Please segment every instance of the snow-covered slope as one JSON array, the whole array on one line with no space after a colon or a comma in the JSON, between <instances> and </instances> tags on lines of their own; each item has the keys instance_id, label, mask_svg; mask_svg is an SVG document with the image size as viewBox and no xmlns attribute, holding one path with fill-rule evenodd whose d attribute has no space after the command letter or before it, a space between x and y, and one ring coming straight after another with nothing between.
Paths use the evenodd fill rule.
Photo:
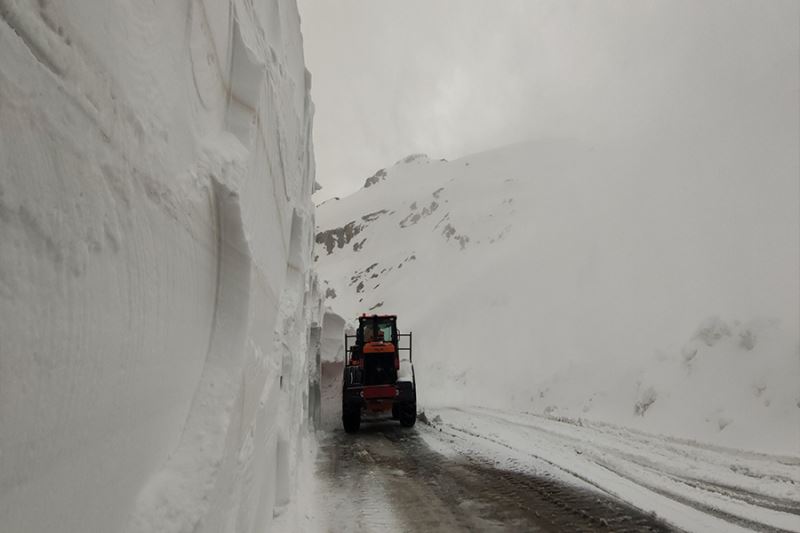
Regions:
<instances>
[{"instance_id":1,"label":"snow-covered slope","mask_svg":"<svg viewBox=\"0 0 800 533\"><path fill-rule=\"evenodd\" d=\"M295 494L293 468L303 455L310 372L307 356L320 348L308 342L310 324L321 321L321 295L310 272L313 237L313 161L310 134L312 111L295 0L142 3L136 0L52 2L0 0L0 529L5 532L72 531L261 531L286 510Z\"/></svg>"},{"instance_id":2,"label":"snow-covered slope","mask_svg":"<svg viewBox=\"0 0 800 533\"><path fill-rule=\"evenodd\" d=\"M413 155L367 179L364 188L347 198L329 200L318 206L317 265L336 311L349 318L369 310L398 313L401 328L413 331L421 404L482 405L568 417L588 417L694 439L773 452L800 454L800 347L798 343L799 243L797 151L788 143L762 143L742 153L673 144L648 141L630 145L551 140L516 145L449 162Z\"/></svg>"}]
</instances>

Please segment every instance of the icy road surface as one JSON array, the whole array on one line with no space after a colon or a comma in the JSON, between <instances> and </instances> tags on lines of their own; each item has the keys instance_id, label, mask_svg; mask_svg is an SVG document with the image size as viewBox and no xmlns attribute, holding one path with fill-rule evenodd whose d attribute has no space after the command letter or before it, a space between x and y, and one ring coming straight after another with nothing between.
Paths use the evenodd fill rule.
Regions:
<instances>
[{"instance_id":1,"label":"icy road surface","mask_svg":"<svg viewBox=\"0 0 800 533\"><path fill-rule=\"evenodd\" d=\"M347 435L338 429L327 432L321 441L317 467L320 531L695 531L800 531L800 459L710 447L607 425L581 423L482 409L428 409L429 423L407 430L392 422L365 424L358 435Z\"/></svg>"},{"instance_id":2,"label":"icy road surface","mask_svg":"<svg viewBox=\"0 0 800 533\"><path fill-rule=\"evenodd\" d=\"M322 517L320 530L331 532L414 531L427 532L478 531L571 531L580 532L605 531L632 532L673 530L660 521L582 483L567 484L548 473L534 474L498 469L482 457L456 453L444 455L435 449L444 443L429 445L427 441L438 439L438 431L423 424L413 429L402 429L395 421L363 425L358 435L348 435L341 431L330 431L321 442L318 464L320 506Z\"/></svg>"}]
</instances>

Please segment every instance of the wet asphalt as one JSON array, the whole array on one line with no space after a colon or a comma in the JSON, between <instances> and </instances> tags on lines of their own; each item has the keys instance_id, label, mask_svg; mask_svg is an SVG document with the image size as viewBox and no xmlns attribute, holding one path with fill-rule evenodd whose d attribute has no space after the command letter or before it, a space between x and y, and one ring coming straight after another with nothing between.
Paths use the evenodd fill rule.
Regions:
<instances>
[{"instance_id":1,"label":"wet asphalt","mask_svg":"<svg viewBox=\"0 0 800 533\"><path fill-rule=\"evenodd\" d=\"M337 428L329 428L321 437L317 471L325 495L328 531L472 532L660 532L675 531L655 517L642 512L602 492L576 487L546 476L539 477L498 469L478 458L464 455L445 456L430 448L420 434L426 427L403 428L393 421L363 424L360 433L350 435Z\"/></svg>"}]
</instances>

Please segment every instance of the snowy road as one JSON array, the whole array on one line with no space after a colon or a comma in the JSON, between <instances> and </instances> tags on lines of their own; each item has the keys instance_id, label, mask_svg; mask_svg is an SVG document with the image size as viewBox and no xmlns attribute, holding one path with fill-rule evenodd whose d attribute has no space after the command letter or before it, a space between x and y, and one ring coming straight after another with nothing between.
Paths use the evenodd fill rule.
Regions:
<instances>
[{"instance_id":1,"label":"snowy road","mask_svg":"<svg viewBox=\"0 0 800 533\"><path fill-rule=\"evenodd\" d=\"M324 510L318 528L322 531L715 531L800 531L800 460L710 447L660 436L653 436L609 425L581 423L481 409L442 408L427 411L430 422L406 431L393 422L366 423L358 435L347 435L337 429L326 432L321 442L317 468L319 508Z\"/></svg>"},{"instance_id":2,"label":"snowy road","mask_svg":"<svg viewBox=\"0 0 800 533\"><path fill-rule=\"evenodd\" d=\"M438 431L424 424L416 429L402 429L393 421L365 425L358 435L347 435L340 431L328 432L321 444L318 466L320 504L324 511L322 531L338 532L405 531L619 531L671 531L668 527L649 516L584 484L567 484L549 474L531 475L496 468L481 457L457 454L445 455L436 450L447 440L429 446L429 441L438 440Z\"/></svg>"},{"instance_id":3,"label":"snowy road","mask_svg":"<svg viewBox=\"0 0 800 533\"><path fill-rule=\"evenodd\" d=\"M451 458L463 455L482 457L493 462L499 468L537 475L548 474L571 483L577 478L607 494L615 496L645 511L654 513L679 529L690 531L800 531L800 457L773 456L709 446L663 436L656 436L616 426L582 421L559 420L528 414L515 414L485 409L451 409L428 410L433 426L422 433L425 442Z\"/></svg>"}]
</instances>

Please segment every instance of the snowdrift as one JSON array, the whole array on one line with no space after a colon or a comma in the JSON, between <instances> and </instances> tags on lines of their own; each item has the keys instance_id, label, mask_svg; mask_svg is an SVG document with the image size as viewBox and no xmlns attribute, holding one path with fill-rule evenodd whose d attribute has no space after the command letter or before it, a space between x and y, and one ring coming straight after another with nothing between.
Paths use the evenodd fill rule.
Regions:
<instances>
[{"instance_id":1,"label":"snowdrift","mask_svg":"<svg viewBox=\"0 0 800 533\"><path fill-rule=\"evenodd\" d=\"M289 0L162 3L143 7L139 1L69 3L0 0L0 393L0 523L4 532L55 531L264 531L278 516L290 530L295 467L305 456L304 432L313 417L320 345L311 332L322 327L322 295L310 270L314 222L310 196L315 178L310 133L313 112L295 2Z\"/></svg>"},{"instance_id":2,"label":"snowdrift","mask_svg":"<svg viewBox=\"0 0 800 533\"><path fill-rule=\"evenodd\" d=\"M449 162L413 155L367 179L363 188L347 198L329 200L318 206L315 258L333 308L346 318L367 311L398 313L400 327L414 332L420 402L424 405L479 405L572 418L586 417L717 444L780 453L800 454L800 352L798 320L800 222L798 218L798 155L789 144L753 144L753 150L731 154L722 142L708 150L650 138L627 144L552 140L524 143Z\"/></svg>"}]
</instances>

